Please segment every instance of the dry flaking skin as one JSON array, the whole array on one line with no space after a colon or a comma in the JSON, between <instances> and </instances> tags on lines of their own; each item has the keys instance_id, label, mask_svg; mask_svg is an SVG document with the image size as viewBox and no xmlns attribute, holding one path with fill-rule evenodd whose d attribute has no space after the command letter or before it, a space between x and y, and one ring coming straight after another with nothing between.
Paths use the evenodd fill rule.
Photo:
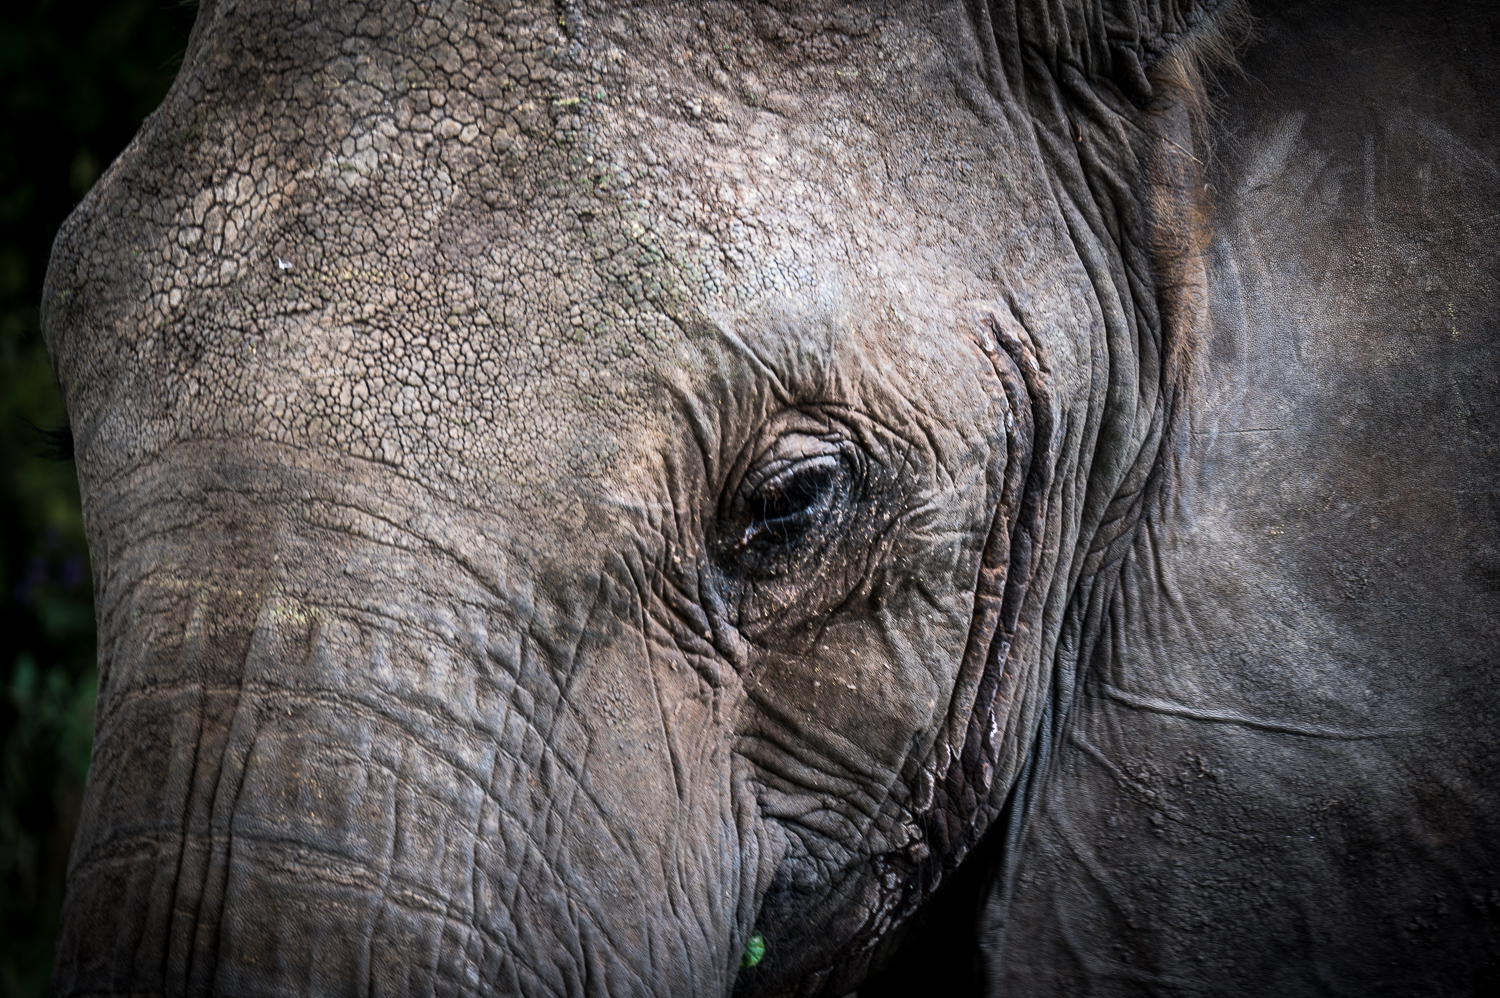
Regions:
<instances>
[{"instance_id":1,"label":"dry flaking skin","mask_svg":"<svg viewBox=\"0 0 1500 998\"><path fill-rule=\"evenodd\" d=\"M58 965L58 992L320 992L575 994L843 994L996 816L1037 732L1078 592L1133 517L1167 419L1164 312L1151 276L1145 181L1167 214L1192 134L1141 74L1166 43L1155 33L1090 103L1042 67L999 66L1007 30L961 4L861 4L221 3L205 4L173 94L67 224L48 277L46 329L73 422L97 579L101 680L98 738ZM741 971L745 942L759 932L765 957ZM1018 19L1028 60L1047 56Z\"/></svg>"}]
</instances>

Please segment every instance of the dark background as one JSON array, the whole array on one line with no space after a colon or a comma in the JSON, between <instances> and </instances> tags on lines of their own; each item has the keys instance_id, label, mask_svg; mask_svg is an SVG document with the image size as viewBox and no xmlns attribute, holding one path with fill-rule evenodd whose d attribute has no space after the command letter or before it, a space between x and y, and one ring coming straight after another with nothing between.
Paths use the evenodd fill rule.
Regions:
<instances>
[{"instance_id":1,"label":"dark background","mask_svg":"<svg viewBox=\"0 0 1500 998\"><path fill-rule=\"evenodd\" d=\"M11 0L0 8L0 997L44 995L47 986L66 863L90 752L96 683L91 585L74 469L63 443L66 418L38 328L38 304L51 245L59 225L162 99L180 63L197 6L177 0Z\"/></svg>"}]
</instances>

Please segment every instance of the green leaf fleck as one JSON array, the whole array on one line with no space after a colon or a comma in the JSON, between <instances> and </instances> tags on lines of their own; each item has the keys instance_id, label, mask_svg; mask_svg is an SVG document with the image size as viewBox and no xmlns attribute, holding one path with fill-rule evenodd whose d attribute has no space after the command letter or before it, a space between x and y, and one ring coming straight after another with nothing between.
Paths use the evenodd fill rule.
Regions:
<instances>
[{"instance_id":1,"label":"green leaf fleck","mask_svg":"<svg viewBox=\"0 0 1500 998\"><path fill-rule=\"evenodd\" d=\"M766 946L764 938L760 932L754 932L746 943L741 962L741 967L748 968L756 966L764 957Z\"/></svg>"}]
</instances>

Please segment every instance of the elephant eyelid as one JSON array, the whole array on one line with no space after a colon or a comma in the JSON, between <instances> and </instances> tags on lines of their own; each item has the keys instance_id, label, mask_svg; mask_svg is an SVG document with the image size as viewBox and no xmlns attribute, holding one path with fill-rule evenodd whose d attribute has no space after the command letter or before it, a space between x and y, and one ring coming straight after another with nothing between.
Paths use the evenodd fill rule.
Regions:
<instances>
[{"instance_id":1,"label":"elephant eyelid","mask_svg":"<svg viewBox=\"0 0 1500 998\"><path fill-rule=\"evenodd\" d=\"M763 477L744 500L750 517L731 551L739 554L762 536L785 544L796 540L812 526L817 514L833 498L844 463L836 453L803 459L782 467Z\"/></svg>"},{"instance_id":2,"label":"elephant eyelid","mask_svg":"<svg viewBox=\"0 0 1500 998\"><path fill-rule=\"evenodd\" d=\"M802 411L783 418L792 424L773 436L766 432L753 456L723 488L711 544L723 569L743 579L778 576L822 560L825 548L858 519L857 514L871 462L858 433L840 420L824 417L815 421Z\"/></svg>"}]
</instances>

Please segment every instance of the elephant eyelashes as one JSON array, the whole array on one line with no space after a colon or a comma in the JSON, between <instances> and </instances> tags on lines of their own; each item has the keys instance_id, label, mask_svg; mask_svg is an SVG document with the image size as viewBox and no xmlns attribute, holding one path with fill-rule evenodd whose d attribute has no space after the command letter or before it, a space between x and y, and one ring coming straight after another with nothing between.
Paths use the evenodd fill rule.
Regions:
<instances>
[{"instance_id":1,"label":"elephant eyelashes","mask_svg":"<svg viewBox=\"0 0 1500 998\"><path fill-rule=\"evenodd\" d=\"M753 545L788 545L796 542L827 513L842 468L839 458L830 455L805 460L767 479L748 498L749 521L735 546L737 552Z\"/></svg>"},{"instance_id":2,"label":"elephant eyelashes","mask_svg":"<svg viewBox=\"0 0 1500 998\"><path fill-rule=\"evenodd\" d=\"M756 458L731 490L721 511L716 548L724 565L745 576L777 575L815 555L833 537L833 529L843 523L855 494L860 463L847 439L791 431L778 438Z\"/></svg>"}]
</instances>

